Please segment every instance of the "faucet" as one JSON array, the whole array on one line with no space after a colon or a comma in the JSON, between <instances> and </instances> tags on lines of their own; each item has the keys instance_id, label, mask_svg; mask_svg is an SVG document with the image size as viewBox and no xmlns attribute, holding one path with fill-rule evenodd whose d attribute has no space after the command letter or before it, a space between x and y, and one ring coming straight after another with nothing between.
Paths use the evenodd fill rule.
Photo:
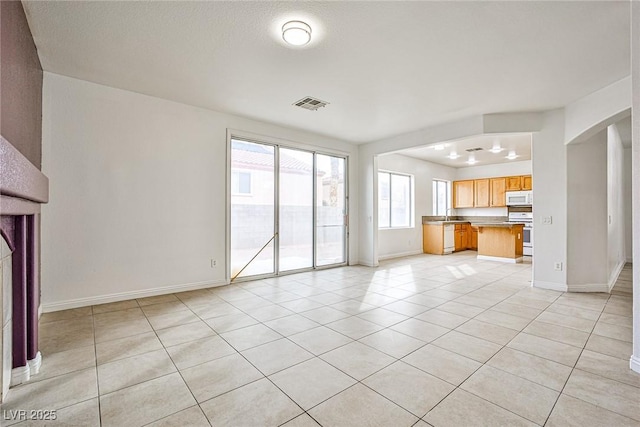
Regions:
<instances>
[{"instance_id":1,"label":"faucet","mask_svg":"<svg viewBox=\"0 0 640 427\"><path fill-rule=\"evenodd\" d=\"M449 214L452 210L452 208L447 208L445 212L445 221L449 221Z\"/></svg>"}]
</instances>

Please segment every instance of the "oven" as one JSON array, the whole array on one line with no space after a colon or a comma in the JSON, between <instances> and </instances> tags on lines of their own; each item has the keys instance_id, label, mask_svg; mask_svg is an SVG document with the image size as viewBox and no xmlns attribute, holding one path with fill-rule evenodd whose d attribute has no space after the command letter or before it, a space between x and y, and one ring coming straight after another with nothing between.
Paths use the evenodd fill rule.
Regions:
<instances>
[{"instance_id":1,"label":"oven","mask_svg":"<svg viewBox=\"0 0 640 427\"><path fill-rule=\"evenodd\" d=\"M533 212L509 212L508 222L524 223L523 234L523 255L528 256L533 256Z\"/></svg>"}]
</instances>

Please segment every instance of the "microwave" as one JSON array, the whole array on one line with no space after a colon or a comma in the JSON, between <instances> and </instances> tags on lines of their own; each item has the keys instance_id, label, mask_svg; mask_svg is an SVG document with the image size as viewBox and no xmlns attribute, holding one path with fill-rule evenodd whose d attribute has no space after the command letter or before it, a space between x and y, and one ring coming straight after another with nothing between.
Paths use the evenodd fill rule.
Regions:
<instances>
[{"instance_id":1,"label":"microwave","mask_svg":"<svg viewBox=\"0 0 640 427\"><path fill-rule=\"evenodd\" d=\"M532 206L533 199L532 198L532 191L507 191L506 194L506 206Z\"/></svg>"}]
</instances>

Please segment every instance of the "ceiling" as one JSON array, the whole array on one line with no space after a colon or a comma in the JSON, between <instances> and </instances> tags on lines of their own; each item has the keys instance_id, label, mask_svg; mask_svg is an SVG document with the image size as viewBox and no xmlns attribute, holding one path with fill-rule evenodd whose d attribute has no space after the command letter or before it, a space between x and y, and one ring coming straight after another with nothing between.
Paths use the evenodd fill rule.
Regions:
<instances>
[{"instance_id":1,"label":"ceiling","mask_svg":"<svg viewBox=\"0 0 640 427\"><path fill-rule=\"evenodd\" d=\"M485 165L527 160L531 160L531 134L518 134L504 135L484 135L436 144L420 148L405 150L395 153L456 168ZM472 151L477 163L472 165L467 163L470 153L466 150L482 148L482 150ZM506 156L512 151L518 156L514 159L507 159ZM462 156L454 159L447 158L453 152ZM495 153L488 150L495 148L503 150Z\"/></svg>"},{"instance_id":2,"label":"ceiling","mask_svg":"<svg viewBox=\"0 0 640 427\"><path fill-rule=\"evenodd\" d=\"M44 70L131 91L314 132L356 143L373 141L477 114L546 110L561 107L630 74L630 3L626 1L534 2L314 2L89 2L23 1ZM292 48L283 43L279 28L290 19L302 19L312 26L312 42L301 48ZM290 104L308 95L331 103L316 112L295 107Z\"/></svg>"}]
</instances>

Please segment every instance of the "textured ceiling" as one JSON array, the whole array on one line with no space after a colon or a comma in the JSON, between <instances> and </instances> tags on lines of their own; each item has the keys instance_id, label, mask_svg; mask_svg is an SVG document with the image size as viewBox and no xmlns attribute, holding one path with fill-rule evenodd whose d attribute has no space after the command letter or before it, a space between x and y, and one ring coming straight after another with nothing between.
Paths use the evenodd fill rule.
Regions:
<instances>
[{"instance_id":1,"label":"textured ceiling","mask_svg":"<svg viewBox=\"0 0 640 427\"><path fill-rule=\"evenodd\" d=\"M475 114L518 111L537 111L560 107L630 74L629 48L629 2L271 2L23 2L44 70L222 112L227 112L328 135L356 143L372 141ZM303 19L313 27L313 41L303 48L290 48L283 43L278 29L289 19ZM290 105L306 95L330 102L329 106L313 113Z\"/></svg>"}]
</instances>

